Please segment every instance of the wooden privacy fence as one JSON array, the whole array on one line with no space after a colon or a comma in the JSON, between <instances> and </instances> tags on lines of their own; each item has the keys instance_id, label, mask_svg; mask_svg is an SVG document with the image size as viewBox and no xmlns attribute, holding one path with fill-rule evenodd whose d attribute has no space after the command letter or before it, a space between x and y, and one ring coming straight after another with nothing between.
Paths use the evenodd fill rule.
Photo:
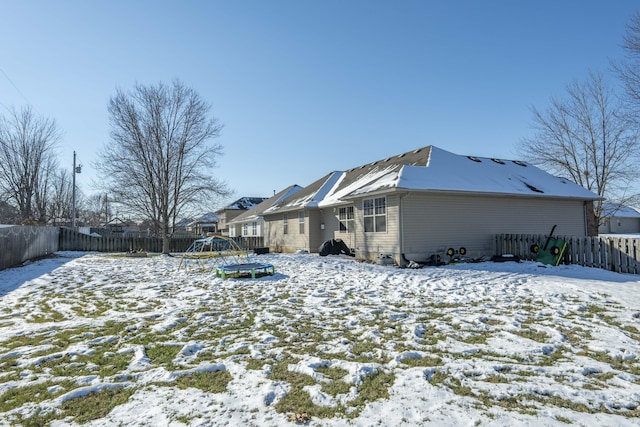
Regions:
<instances>
[{"instance_id":1,"label":"wooden privacy fence","mask_svg":"<svg viewBox=\"0 0 640 427\"><path fill-rule=\"evenodd\" d=\"M59 239L59 251L86 251L109 252L122 252L143 250L149 252L162 252L162 239L158 237L105 236L96 236L80 233L74 230L67 228L61 228ZM170 240L170 252L183 252L190 246L194 239L193 237L175 237Z\"/></svg>"},{"instance_id":2,"label":"wooden privacy fence","mask_svg":"<svg viewBox=\"0 0 640 427\"><path fill-rule=\"evenodd\" d=\"M605 269L622 273L640 274L640 238L613 237L609 236L595 237L553 236L565 240L568 246L563 259L564 263ZM535 260L535 254L530 250L533 243L543 247L548 236L544 235L502 234L496 236L495 245L497 254L512 254L526 260Z\"/></svg>"},{"instance_id":3,"label":"wooden privacy fence","mask_svg":"<svg viewBox=\"0 0 640 427\"><path fill-rule=\"evenodd\" d=\"M94 236L78 232L68 228L60 228L59 250L64 251L86 251L109 252L121 252L143 250L149 252L162 252L162 239L157 237L149 237L110 235L99 236ZM187 250L192 243L199 236L174 236L170 241L170 252L183 252ZM254 249L262 246L263 238L260 237L233 238L246 249Z\"/></svg>"},{"instance_id":4,"label":"wooden privacy fence","mask_svg":"<svg viewBox=\"0 0 640 427\"><path fill-rule=\"evenodd\" d=\"M0 269L4 269L10 267L20 264L28 260L39 258L52 254L58 250L59 227L27 226L9 226L0 228Z\"/></svg>"}]
</instances>

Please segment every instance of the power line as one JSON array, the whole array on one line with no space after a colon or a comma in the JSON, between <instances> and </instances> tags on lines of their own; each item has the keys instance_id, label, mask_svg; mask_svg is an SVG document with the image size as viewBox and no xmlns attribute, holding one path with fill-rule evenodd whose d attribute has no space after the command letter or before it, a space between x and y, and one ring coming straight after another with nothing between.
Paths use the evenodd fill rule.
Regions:
<instances>
[{"instance_id":1,"label":"power line","mask_svg":"<svg viewBox=\"0 0 640 427\"><path fill-rule=\"evenodd\" d=\"M28 98L24 94L17 86L3 69L0 66L0 71L16 90L25 100L27 103L29 105L37 111L38 111ZM7 106L3 104L2 105L8 110L9 110Z\"/></svg>"}]
</instances>

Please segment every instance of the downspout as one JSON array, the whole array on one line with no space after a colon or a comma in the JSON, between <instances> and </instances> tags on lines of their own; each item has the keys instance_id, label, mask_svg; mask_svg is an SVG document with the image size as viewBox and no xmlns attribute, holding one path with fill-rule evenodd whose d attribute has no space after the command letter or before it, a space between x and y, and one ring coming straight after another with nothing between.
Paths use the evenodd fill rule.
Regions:
<instances>
[{"instance_id":1,"label":"downspout","mask_svg":"<svg viewBox=\"0 0 640 427\"><path fill-rule=\"evenodd\" d=\"M583 224L584 229L583 231L585 236L589 236L588 229L587 207L587 201L584 201L583 204Z\"/></svg>"},{"instance_id":2,"label":"downspout","mask_svg":"<svg viewBox=\"0 0 640 427\"><path fill-rule=\"evenodd\" d=\"M399 230L399 236L398 238L400 251L400 255L398 258L398 265L403 268L407 266L405 264L404 237L403 239L404 233L404 220L403 215L404 211L403 206L403 200L407 193L404 193L399 196L398 218L400 223Z\"/></svg>"}]
</instances>

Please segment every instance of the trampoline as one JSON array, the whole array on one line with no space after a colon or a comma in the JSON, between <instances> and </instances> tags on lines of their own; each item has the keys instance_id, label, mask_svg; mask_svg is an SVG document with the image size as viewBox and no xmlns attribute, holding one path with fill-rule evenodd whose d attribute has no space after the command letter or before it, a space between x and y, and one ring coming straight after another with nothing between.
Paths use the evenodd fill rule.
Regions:
<instances>
[{"instance_id":1,"label":"trampoline","mask_svg":"<svg viewBox=\"0 0 640 427\"><path fill-rule=\"evenodd\" d=\"M273 264L255 262L249 255L248 251L232 238L219 236L210 236L204 238L196 239L183 255L179 269L183 268L188 271L210 272L214 271L216 276L223 279L251 277L253 279L267 275L275 275L275 268ZM213 263L221 263L221 265L212 266Z\"/></svg>"},{"instance_id":2,"label":"trampoline","mask_svg":"<svg viewBox=\"0 0 640 427\"><path fill-rule=\"evenodd\" d=\"M256 272L262 276L265 275L275 275L275 267L271 264L267 264L252 262L248 263L233 264L218 266L216 269L215 274L223 279L225 279L230 276L235 277L241 277L244 275L250 275L251 279L256 279Z\"/></svg>"}]
</instances>

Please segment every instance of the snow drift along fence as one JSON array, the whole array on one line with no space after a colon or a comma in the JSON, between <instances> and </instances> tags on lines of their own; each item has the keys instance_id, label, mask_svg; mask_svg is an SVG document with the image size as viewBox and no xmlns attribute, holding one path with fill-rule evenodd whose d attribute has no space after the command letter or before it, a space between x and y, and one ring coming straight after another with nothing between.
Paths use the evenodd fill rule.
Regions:
<instances>
[{"instance_id":1,"label":"snow drift along fence","mask_svg":"<svg viewBox=\"0 0 640 427\"><path fill-rule=\"evenodd\" d=\"M95 236L84 234L68 228L61 228L59 239L59 251L86 251L109 252L122 252L143 250L149 252L162 252L162 239L157 237L108 236ZM193 237L176 237L171 239L170 244L170 252L184 252L190 245L194 239Z\"/></svg>"},{"instance_id":2,"label":"snow drift along fence","mask_svg":"<svg viewBox=\"0 0 640 427\"><path fill-rule=\"evenodd\" d=\"M34 259L46 256L51 254L58 250L59 228L55 227L31 226L11 226L0 228L0 269L3 269L18 265L28 260Z\"/></svg>"},{"instance_id":3,"label":"snow drift along fence","mask_svg":"<svg viewBox=\"0 0 640 427\"><path fill-rule=\"evenodd\" d=\"M575 264L589 267L600 268L622 273L640 274L640 239L636 238L614 237L609 236L603 237L586 237L554 236L563 239L569 244L563 260L565 264ZM535 255L531 250L532 244L537 244L542 247L547 239L546 235L503 234L495 236L496 254L512 254L526 260L535 260Z\"/></svg>"}]
</instances>

